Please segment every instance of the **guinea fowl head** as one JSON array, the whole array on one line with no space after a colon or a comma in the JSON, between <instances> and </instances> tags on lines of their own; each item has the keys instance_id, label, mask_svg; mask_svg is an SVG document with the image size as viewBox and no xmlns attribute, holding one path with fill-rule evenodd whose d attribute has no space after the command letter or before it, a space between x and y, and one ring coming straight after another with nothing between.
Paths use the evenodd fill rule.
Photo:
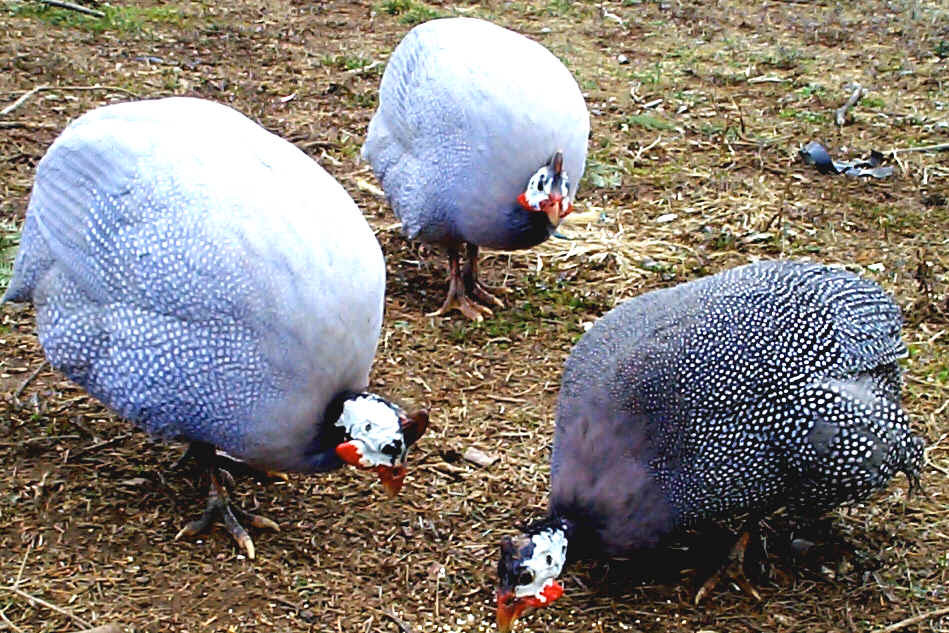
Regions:
<instances>
[{"instance_id":1,"label":"guinea fowl head","mask_svg":"<svg viewBox=\"0 0 949 633\"><path fill-rule=\"evenodd\" d=\"M518 201L521 206L528 211L545 213L551 225L555 227L573 210L570 194L568 175L563 168L563 151L557 151L546 164L540 167L530 179L524 192L518 196Z\"/></svg>"},{"instance_id":2,"label":"guinea fowl head","mask_svg":"<svg viewBox=\"0 0 949 633\"><path fill-rule=\"evenodd\" d=\"M514 538L506 537L501 544L501 554L498 566L497 617L498 630L502 633L509 633L514 621L527 610L547 606L563 594L563 587L556 581L566 560L567 542L571 527L569 522L560 518L549 518L525 528L521 534Z\"/></svg>"},{"instance_id":3,"label":"guinea fowl head","mask_svg":"<svg viewBox=\"0 0 949 633\"><path fill-rule=\"evenodd\" d=\"M341 460L358 468L376 472L388 496L395 496L400 491L406 472L404 464L408 448L417 441L427 428L429 418L426 410L407 413L400 407L374 394L363 392L345 397L336 425L343 428L348 439L336 446L336 452Z\"/></svg>"}]
</instances>

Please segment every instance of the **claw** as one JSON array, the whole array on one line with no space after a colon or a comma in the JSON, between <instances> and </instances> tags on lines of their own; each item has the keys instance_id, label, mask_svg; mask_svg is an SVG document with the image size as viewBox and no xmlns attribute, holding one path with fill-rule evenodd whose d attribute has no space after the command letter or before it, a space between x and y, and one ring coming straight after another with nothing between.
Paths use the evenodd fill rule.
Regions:
<instances>
[{"instance_id":1,"label":"claw","mask_svg":"<svg viewBox=\"0 0 949 633\"><path fill-rule=\"evenodd\" d=\"M698 606L719 583L723 574L727 570L729 576L745 594L761 602L760 594L744 575L744 557L751 538L750 533L746 531L742 533L733 546L725 563L706 580L696 593L693 605Z\"/></svg>"},{"instance_id":2,"label":"claw","mask_svg":"<svg viewBox=\"0 0 949 633\"><path fill-rule=\"evenodd\" d=\"M205 510L199 518L186 524L176 535L174 540L178 540L184 536L194 536L206 530L210 525L216 512L223 518L225 527L237 543L239 548L244 551L249 559L253 560L255 556L255 549L252 539L241 524L239 519L249 523L252 527L280 531L279 525L271 519L245 511L237 506L231 506L225 487L220 481L222 470L212 469L210 473L210 486L208 499Z\"/></svg>"},{"instance_id":3,"label":"claw","mask_svg":"<svg viewBox=\"0 0 949 633\"><path fill-rule=\"evenodd\" d=\"M481 322L485 316L492 316L493 312L490 308L481 305L472 301L464 295L459 296L450 292L443 305L437 310L425 315L429 317L438 316L442 316L449 313L455 309L459 310L463 315L472 320Z\"/></svg>"},{"instance_id":4,"label":"claw","mask_svg":"<svg viewBox=\"0 0 949 633\"><path fill-rule=\"evenodd\" d=\"M479 281L475 281L471 291L475 298L484 303L491 303L500 308L504 308L504 303L498 298L489 292L486 286ZM511 290L503 286L492 290L501 292L510 293Z\"/></svg>"}]
</instances>

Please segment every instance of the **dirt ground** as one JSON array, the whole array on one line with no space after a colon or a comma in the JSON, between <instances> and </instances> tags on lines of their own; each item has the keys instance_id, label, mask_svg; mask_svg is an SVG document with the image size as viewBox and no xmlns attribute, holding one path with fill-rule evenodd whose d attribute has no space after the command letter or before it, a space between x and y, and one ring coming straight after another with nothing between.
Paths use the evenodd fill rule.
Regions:
<instances>
[{"instance_id":1,"label":"dirt ground","mask_svg":"<svg viewBox=\"0 0 949 633\"><path fill-rule=\"evenodd\" d=\"M833 514L826 540L807 556L793 556L782 543L780 515L764 526L768 568L759 582L760 603L724 582L701 607L692 607L693 575L672 553L619 562L577 564L564 572L565 598L520 622L520 631L948 631L949 433L949 247L949 154L923 150L887 154L895 176L880 180L824 175L797 160L798 147L816 138L842 159L942 143L949 137L949 7L934 0L792 1L458 2L237 1L101 5L102 19L19 0L3 0L0 11L0 237L8 251L14 246L37 162L66 123L93 107L137 97L195 95L228 103L296 144L343 182L377 231L389 269L387 312L371 388L405 402L431 407L434 428L411 453L411 473L401 496L389 502L370 476L349 470L269 484L240 482L240 501L281 523L280 533L253 532L259 558L245 560L220 525L199 538L173 541L179 527L203 509L203 492L170 470L182 448L153 443L43 364L30 310L6 305L0 314L0 459L6 468L0 493L0 629L18 632L74 631L113 622L126 631L417 631L492 631L497 543L519 523L544 511L554 404L563 360L585 326L624 298L761 258L806 257L845 266L885 285L904 309L909 357L904 405L929 446L923 483L929 496L908 498L902 476L872 501ZM590 154L576 212L559 237L525 253L488 253L482 266L488 282L513 288L506 308L481 324L423 315L439 306L445 287L443 254L404 240L367 167L356 162L387 56L412 23L439 15L481 16L526 33L554 51L578 77L592 115ZM838 127L834 112L853 92L852 81L867 91ZM484 469L461 457L472 446L500 458Z\"/></svg>"}]
</instances>

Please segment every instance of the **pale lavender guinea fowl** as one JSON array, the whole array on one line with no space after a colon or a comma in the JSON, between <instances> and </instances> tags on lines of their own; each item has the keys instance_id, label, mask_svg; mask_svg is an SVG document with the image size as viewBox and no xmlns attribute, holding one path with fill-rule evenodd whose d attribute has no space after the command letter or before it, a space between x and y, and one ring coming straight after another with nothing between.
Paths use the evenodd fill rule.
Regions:
<instances>
[{"instance_id":1,"label":"pale lavender guinea fowl","mask_svg":"<svg viewBox=\"0 0 949 633\"><path fill-rule=\"evenodd\" d=\"M347 462L376 471L392 493L401 486L406 449L425 429L427 413L407 414L399 407L365 391L382 321L385 273L381 248L355 204L339 184L308 156L229 107L198 99L174 98L99 107L76 120L58 137L39 164L12 280L2 301L29 301L35 305L39 338L50 363L110 407L155 437L186 439L210 475L211 495L206 513L181 532L189 535L207 527L213 512L220 510L231 533L252 558L254 545L233 514L270 528L276 524L229 505L219 469L225 461L218 450L259 469L311 472L335 469Z\"/></svg>"},{"instance_id":2,"label":"pale lavender guinea fowl","mask_svg":"<svg viewBox=\"0 0 949 633\"><path fill-rule=\"evenodd\" d=\"M478 281L478 247L509 250L530 248L549 238L563 217L570 213L585 166L590 119L580 89L568 69L544 46L522 35L480 19L450 18L430 21L413 28L396 47L385 69L381 83L378 109L371 121L361 155L368 160L408 238L445 246L449 259L449 287L447 299L435 314L444 314L456 308L470 318L480 319L492 310L469 299L504 306ZM467 244L464 271L460 266L460 249Z\"/></svg>"},{"instance_id":3,"label":"pale lavender guinea fowl","mask_svg":"<svg viewBox=\"0 0 949 633\"><path fill-rule=\"evenodd\" d=\"M567 558L626 556L655 546L666 536L704 521L747 513L759 519L784 506L795 519L812 519L840 505L865 499L902 470L913 488L918 487L925 441L913 434L899 401L903 375L897 359L907 354L900 336L902 320L898 305L877 285L847 272L812 263L769 260L632 298L606 314L581 338L566 362L558 404L552 454L549 514L503 542L499 565L498 626L505 633L524 610L550 605L564 592L556 579ZM714 583L714 577L698 592L697 601Z\"/></svg>"}]
</instances>

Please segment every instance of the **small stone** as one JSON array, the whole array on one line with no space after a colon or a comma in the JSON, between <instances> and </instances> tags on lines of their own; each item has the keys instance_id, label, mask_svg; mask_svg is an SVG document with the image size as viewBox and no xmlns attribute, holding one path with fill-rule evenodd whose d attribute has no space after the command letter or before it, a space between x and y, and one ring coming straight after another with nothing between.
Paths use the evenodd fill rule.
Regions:
<instances>
[{"instance_id":1,"label":"small stone","mask_svg":"<svg viewBox=\"0 0 949 633\"><path fill-rule=\"evenodd\" d=\"M627 56L623 54L618 54L617 59L618 63L622 65L625 64L629 63L629 60Z\"/></svg>"}]
</instances>

